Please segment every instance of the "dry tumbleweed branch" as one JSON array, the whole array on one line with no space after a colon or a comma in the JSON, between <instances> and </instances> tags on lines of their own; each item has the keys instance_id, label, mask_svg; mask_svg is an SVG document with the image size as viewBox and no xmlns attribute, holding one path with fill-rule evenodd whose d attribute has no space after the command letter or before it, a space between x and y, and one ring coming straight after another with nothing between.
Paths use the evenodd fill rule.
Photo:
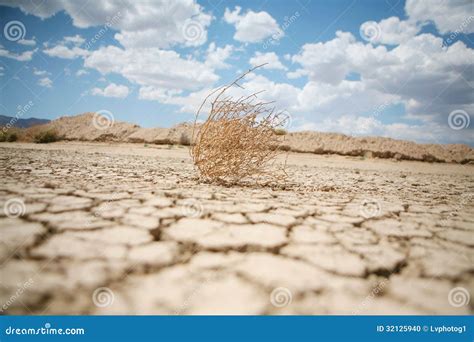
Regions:
<instances>
[{"instance_id":1,"label":"dry tumbleweed branch","mask_svg":"<svg viewBox=\"0 0 474 342\"><path fill-rule=\"evenodd\" d=\"M207 180L228 183L235 183L251 177L259 181L266 181L285 178L284 165L278 169L274 166L275 157L280 153L281 138L274 131L285 125L289 117L270 106L271 102L263 102L258 99L259 92L236 99L225 94L233 85L242 88L238 83L241 79L261 65L248 71L230 84L217 89L207 96L199 108L194 125L191 152L194 162L201 176ZM212 95L216 95L210 103L210 112L204 123L197 125L198 116L208 100Z\"/></svg>"}]
</instances>

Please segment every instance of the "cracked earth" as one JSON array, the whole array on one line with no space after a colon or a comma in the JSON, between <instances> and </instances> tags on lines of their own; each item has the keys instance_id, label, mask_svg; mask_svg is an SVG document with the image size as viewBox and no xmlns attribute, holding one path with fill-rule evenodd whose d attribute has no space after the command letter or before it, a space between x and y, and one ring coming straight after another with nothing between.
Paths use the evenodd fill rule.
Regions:
<instances>
[{"instance_id":1,"label":"cracked earth","mask_svg":"<svg viewBox=\"0 0 474 342\"><path fill-rule=\"evenodd\" d=\"M259 188L250 185L228 187L199 183L187 150L183 147L106 144L62 143L46 145L3 143L0 147L1 177L0 206L0 302L4 314L469 314L474 311L470 295L474 293L474 165L436 164L291 153L288 160L289 181L276 187Z\"/></svg>"}]
</instances>

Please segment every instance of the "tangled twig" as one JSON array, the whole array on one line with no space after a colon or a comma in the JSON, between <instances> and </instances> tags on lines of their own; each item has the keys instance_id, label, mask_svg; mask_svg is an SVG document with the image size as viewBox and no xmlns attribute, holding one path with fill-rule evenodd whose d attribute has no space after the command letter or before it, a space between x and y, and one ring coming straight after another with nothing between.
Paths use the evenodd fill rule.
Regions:
<instances>
[{"instance_id":1,"label":"tangled twig","mask_svg":"<svg viewBox=\"0 0 474 342\"><path fill-rule=\"evenodd\" d=\"M275 157L281 152L280 148L281 140L274 131L278 128L284 126L289 117L282 112L278 112L271 106L272 102L265 102L258 99L259 92L235 99L225 94L233 85L244 89L238 82L261 65L249 70L231 83L215 90L206 97L196 114L193 131L191 154L195 165L204 179L215 182L234 183L250 178L260 181L269 181L286 178L285 164L279 168L274 167ZM209 100L216 93L215 97L210 103L210 112L204 123L198 125L197 121L202 109Z\"/></svg>"}]
</instances>

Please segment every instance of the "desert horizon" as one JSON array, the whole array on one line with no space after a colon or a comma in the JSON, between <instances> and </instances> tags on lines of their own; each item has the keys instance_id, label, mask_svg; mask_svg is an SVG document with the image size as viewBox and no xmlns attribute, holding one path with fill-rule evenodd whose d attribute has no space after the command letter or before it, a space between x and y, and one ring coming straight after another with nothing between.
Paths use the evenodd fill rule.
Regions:
<instances>
[{"instance_id":1,"label":"desert horizon","mask_svg":"<svg viewBox=\"0 0 474 342\"><path fill-rule=\"evenodd\" d=\"M411 160L433 162L451 162L465 164L474 162L474 151L472 147L464 144L447 144L421 143L385 137L367 136L348 136L342 133L309 131L288 131L283 128L279 128L283 142L281 148L286 151L319 154L329 154L366 157L371 158L392 158L398 160ZM169 128L160 127L148 128L143 128L136 124L125 122L116 122L111 112L93 112L74 115L61 116L54 120L24 128L13 127L18 120L10 117L5 127L14 129L20 141L32 142L35 134L41 131L55 131L59 140L74 141L101 141L158 144L172 144L190 145L191 141L193 122L183 122Z\"/></svg>"}]
</instances>

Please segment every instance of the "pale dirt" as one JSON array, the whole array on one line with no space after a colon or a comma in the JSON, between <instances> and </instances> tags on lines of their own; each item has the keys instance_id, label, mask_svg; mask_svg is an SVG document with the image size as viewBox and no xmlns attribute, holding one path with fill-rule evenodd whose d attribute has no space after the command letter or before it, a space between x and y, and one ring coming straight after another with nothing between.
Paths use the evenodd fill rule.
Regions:
<instances>
[{"instance_id":1,"label":"pale dirt","mask_svg":"<svg viewBox=\"0 0 474 342\"><path fill-rule=\"evenodd\" d=\"M472 314L474 287L474 166L306 154L290 154L288 160L289 181L272 189L247 186L226 187L199 183L186 147L179 146L67 142L44 145L16 143L0 143L1 179L0 204L4 210L9 199L19 199L25 203L25 212L19 218L9 218L0 210L0 303L5 314Z\"/></svg>"}]
</instances>

